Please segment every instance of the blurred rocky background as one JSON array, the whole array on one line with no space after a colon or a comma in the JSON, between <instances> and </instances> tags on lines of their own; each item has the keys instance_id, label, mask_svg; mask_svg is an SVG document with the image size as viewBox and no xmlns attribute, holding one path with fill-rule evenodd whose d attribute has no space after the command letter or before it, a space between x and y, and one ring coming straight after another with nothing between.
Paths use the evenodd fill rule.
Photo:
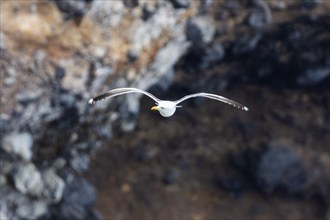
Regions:
<instances>
[{"instance_id":1,"label":"blurred rocky background","mask_svg":"<svg viewBox=\"0 0 330 220\"><path fill-rule=\"evenodd\" d=\"M226 1L216 0L49 0L37 1L1 0L0 5L1 19L0 42L1 109L0 120L0 219L196 219L330 219L330 3L326 0L230 0ZM150 99L136 95L127 95L93 105L88 105L88 98L116 87L135 87L148 90L160 98L177 99L187 94L200 91L216 93L238 101L249 107L248 113L211 100L197 99L186 101L173 117L166 119L149 109L154 103Z\"/></svg>"}]
</instances>

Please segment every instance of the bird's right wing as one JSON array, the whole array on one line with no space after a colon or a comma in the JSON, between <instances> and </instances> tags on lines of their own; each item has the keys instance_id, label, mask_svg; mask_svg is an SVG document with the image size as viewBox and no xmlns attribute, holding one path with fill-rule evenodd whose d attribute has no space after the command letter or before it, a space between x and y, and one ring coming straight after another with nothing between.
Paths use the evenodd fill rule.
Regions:
<instances>
[{"instance_id":1,"label":"bird's right wing","mask_svg":"<svg viewBox=\"0 0 330 220\"><path fill-rule=\"evenodd\" d=\"M194 93L196 94L192 94L185 96L182 98L174 102L177 104L178 104L186 100L187 99L197 97L203 97L212 99L223 102L238 108L245 111L248 111L248 108L241 104L235 101L229 99L222 96L217 95L208 93Z\"/></svg>"},{"instance_id":2,"label":"bird's right wing","mask_svg":"<svg viewBox=\"0 0 330 220\"><path fill-rule=\"evenodd\" d=\"M119 88L117 89L109 90L109 91L94 98L92 98L89 100L89 104L93 104L100 101L117 96L130 93L141 93L148 96L154 100L158 103L160 100L150 93L140 89L134 88Z\"/></svg>"}]
</instances>

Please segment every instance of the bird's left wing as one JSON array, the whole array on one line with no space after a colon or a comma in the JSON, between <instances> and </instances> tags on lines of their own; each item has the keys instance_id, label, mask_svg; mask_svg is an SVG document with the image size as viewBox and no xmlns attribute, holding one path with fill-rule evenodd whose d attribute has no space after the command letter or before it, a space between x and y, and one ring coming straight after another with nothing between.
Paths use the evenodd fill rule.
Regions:
<instances>
[{"instance_id":1,"label":"bird's left wing","mask_svg":"<svg viewBox=\"0 0 330 220\"><path fill-rule=\"evenodd\" d=\"M134 88L119 88L117 89L109 90L109 91L94 98L92 98L89 100L89 104L93 104L97 102L101 101L105 99L110 98L121 95L131 93L141 93L148 96L154 100L158 103L160 100L156 97L150 93L140 89Z\"/></svg>"},{"instance_id":2,"label":"bird's left wing","mask_svg":"<svg viewBox=\"0 0 330 220\"><path fill-rule=\"evenodd\" d=\"M238 108L245 111L248 111L248 108L245 106L235 101L229 99L222 96L217 95L208 93L194 93L196 94L192 94L185 96L182 98L174 102L177 104L178 104L186 100L187 99L197 97L203 97L212 99L223 102Z\"/></svg>"}]
</instances>

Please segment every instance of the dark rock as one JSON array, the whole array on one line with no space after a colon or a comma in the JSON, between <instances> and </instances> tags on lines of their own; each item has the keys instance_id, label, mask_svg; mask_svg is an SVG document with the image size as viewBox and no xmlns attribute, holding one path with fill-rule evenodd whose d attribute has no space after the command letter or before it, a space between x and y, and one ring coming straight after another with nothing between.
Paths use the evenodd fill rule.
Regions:
<instances>
[{"instance_id":1,"label":"dark rock","mask_svg":"<svg viewBox=\"0 0 330 220\"><path fill-rule=\"evenodd\" d=\"M190 6L191 2L191 0L168 0L173 4L174 8L188 8Z\"/></svg>"},{"instance_id":2,"label":"dark rock","mask_svg":"<svg viewBox=\"0 0 330 220\"><path fill-rule=\"evenodd\" d=\"M173 169L166 170L163 177L163 182L166 184L173 184L177 183L180 177L180 173L177 169L171 168Z\"/></svg>"},{"instance_id":3,"label":"dark rock","mask_svg":"<svg viewBox=\"0 0 330 220\"><path fill-rule=\"evenodd\" d=\"M293 164L289 167L283 173L281 179L279 183L279 188L281 188L287 192L291 193L295 193L300 192L305 188L307 184L310 179L310 175L308 173L306 169L302 164L301 162L298 162Z\"/></svg>"},{"instance_id":4,"label":"dark rock","mask_svg":"<svg viewBox=\"0 0 330 220\"><path fill-rule=\"evenodd\" d=\"M310 86L315 85L321 82L327 78L330 77L330 67L328 66L323 66L325 67L312 68L308 69L303 73L298 76L297 80L297 84L299 85L306 86Z\"/></svg>"},{"instance_id":5,"label":"dark rock","mask_svg":"<svg viewBox=\"0 0 330 220\"><path fill-rule=\"evenodd\" d=\"M142 146L138 149L137 156L138 159L143 162L147 162L151 160L159 153L159 149L155 147L153 147L142 145L144 146Z\"/></svg>"},{"instance_id":6,"label":"dark rock","mask_svg":"<svg viewBox=\"0 0 330 220\"><path fill-rule=\"evenodd\" d=\"M26 160L31 160L32 156L32 152L33 138L31 134L27 132L17 133L19 132L13 132L3 137L3 141L1 146L3 150L7 152L7 153L19 155L22 158Z\"/></svg>"},{"instance_id":7,"label":"dark rock","mask_svg":"<svg viewBox=\"0 0 330 220\"><path fill-rule=\"evenodd\" d=\"M241 8L241 6L240 1L236 0L232 0L230 1L225 1L225 2L223 6L223 7L230 10L236 10Z\"/></svg>"},{"instance_id":8,"label":"dark rock","mask_svg":"<svg viewBox=\"0 0 330 220\"><path fill-rule=\"evenodd\" d=\"M234 55L241 55L245 53L249 52L255 49L262 38L262 35L259 33L257 33L251 36L245 36L236 41L233 46L232 51Z\"/></svg>"},{"instance_id":9,"label":"dark rock","mask_svg":"<svg viewBox=\"0 0 330 220\"><path fill-rule=\"evenodd\" d=\"M58 65L55 67L55 78L60 81L64 78L66 73L64 68Z\"/></svg>"},{"instance_id":10,"label":"dark rock","mask_svg":"<svg viewBox=\"0 0 330 220\"><path fill-rule=\"evenodd\" d=\"M75 102L76 100L75 96L67 91L63 91L63 93L62 91L59 97L51 97L54 99L56 99L57 98L58 102L60 105L60 106L65 108L68 107L75 106Z\"/></svg>"},{"instance_id":11,"label":"dark rock","mask_svg":"<svg viewBox=\"0 0 330 220\"><path fill-rule=\"evenodd\" d=\"M323 2L323 0L302 0L301 3L302 7L310 8L314 8L315 7L319 4Z\"/></svg>"},{"instance_id":12,"label":"dark rock","mask_svg":"<svg viewBox=\"0 0 330 220\"><path fill-rule=\"evenodd\" d=\"M58 213L55 213L59 218L64 219L74 219L79 220L86 219L87 215L90 211L96 200L96 191L90 183L83 179L79 177L73 177L72 181L68 181L64 191L63 198L59 208Z\"/></svg>"},{"instance_id":13,"label":"dark rock","mask_svg":"<svg viewBox=\"0 0 330 220\"><path fill-rule=\"evenodd\" d=\"M212 20L208 17L204 16L197 16L199 17L194 17L187 23L187 27L186 34L187 40L192 42L192 47L199 48L203 47L212 41L215 33L215 27Z\"/></svg>"},{"instance_id":14,"label":"dark rock","mask_svg":"<svg viewBox=\"0 0 330 220\"><path fill-rule=\"evenodd\" d=\"M226 10L221 7L221 8L218 9L216 15L216 19L224 21L228 19L230 17L230 13Z\"/></svg>"},{"instance_id":15,"label":"dark rock","mask_svg":"<svg viewBox=\"0 0 330 220\"><path fill-rule=\"evenodd\" d=\"M79 100L78 96L63 89L55 90L48 93L42 95L35 103L28 105L24 108L17 108L16 111L19 116L17 122L15 126L20 127L28 127L38 140L38 136L49 134L49 141L53 145L52 139L58 139L58 136L54 135L54 133L58 135L73 128L79 122L80 114L79 110L83 111L83 108L78 108ZM51 132L55 130L57 132Z\"/></svg>"},{"instance_id":16,"label":"dark rock","mask_svg":"<svg viewBox=\"0 0 330 220\"><path fill-rule=\"evenodd\" d=\"M130 8L134 8L138 6L139 6L139 0L123 0L123 4L127 7Z\"/></svg>"},{"instance_id":17,"label":"dark rock","mask_svg":"<svg viewBox=\"0 0 330 220\"><path fill-rule=\"evenodd\" d=\"M91 220L103 220L105 219L101 213L96 210L95 211L94 209L90 211L87 216L86 219Z\"/></svg>"},{"instance_id":18,"label":"dark rock","mask_svg":"<svg viewBox=\"0 0 330 220\"><path fill-rule=\"evenodd\" d=\"M129 48L127 52L127 57L130 62L133 62L137 60L139 56L139 55L138 51L133 49L134 48Z\"/></svg>"},{"instance_id":19,"label":"dark rock","mask_svg":"<svg viewBox=\"0 0 330 220\"><path fill-rule=\"evenodd\" d=\"M150 4L147 3L143 5L142 10L142 18L145 22L146 21L154 15L156 11L156 7L155 7Z\"/></svg>"},{"instance_id":20,"label":"dark rock","mask_svg":"<svg viewBox=\"0 0 330 220\"><path fill-rule=\"evenodd\" d=\"M210 65L223 59L225 55L225 51L224 48L221 43L219 43L214 45L210 48L206 49L205 55L202 58L202 62L200 67L201 69L205 69L209 67L209 65Z\"/></svg>"},{"instance_id":21,"label":"dark rock","mask_svg":"<svg viewBox=\"0 0 330 220\"><path fill-rule=\"evenodd\" d=\"M302 192L306 188L312 177L312 174L308 171L298 153L286 145L274 142L265 148L256 150L251 149L247 150L237 157L234 157L232 161L234 166L249 180L254 184L257 189L264 193L271 193L278 189L288 193L297 194Z\"/></svg>"},{"instance_id":22,"label":"dark rock","mask_svg":"<svg viewBox=\"0 0 330 220\"><path fill-rule=\"evenodd\" d=\"M52 126L57 129L63 131L73 128L79 121L79 111L77 105L76 106L77 99L74 95L65 91L61 93L58 97L54 96L52 98L53 105L59 109L60 113L60 115L56 119L51 121L51 126Z\"/></svg>"},{"instance_id":23,"label":"dark rock","mask_svg":"<svg viewBox=\"0 0 330 220\"><path fill-rule=\"evenodd\" d=\"M0 137L0 139L2 139L2 141L0 143L4 143L2 142L4 140L2 139L7 130L8 131L11 130L10 116L6 114L0 114L0 133L2 136ZM0 144L1 147L1 144Z\"/></svg>"},{"instance_id":24,"label":"dark rock","mask_svg":"<svg viewBox=\"0 0 330 220\"><path fill-rule=\"evenodd\" d=\"M330 112L326 113L323 117L323 124L325 129L329 131L328 132L330 131Z\"/></svg>"},{"instance_id":25,"label":"dark rock","mask_svg":"<svg viewBox=\"0 0 330 220\"><path fill-rule=\"evenodd\" d=\"M261 156L260 161L256 170L255 177L256 183L263 191L268 193L273 192L276 188L280 187L286 191L294 193L301 191L307 182L308 177L307 171L304 167L300 158L295 151L286 146L276 144L272 144L266 152Z\"/></svg>"},{"instance_id":26,"label":"dark rock","mask_svg":"<svg viewBox=\"0 0 330 220\"><path fill-rule=\"evenodd\" d=\"M211 6L212 6L213 0L202 0L204 1L200 1L199 9L198 11L198 15L204 15L209 14Z\"/></svg>"},{"instance_id":27,"label":"dark rock","mask_svg":"<svg viewBox=\"0 0 330 220\"><path fill-rule=\"evenodd\" d=\"M76 17L80 17L84 16L87 11L86 10L86 5L84 1L75 1L59 0L55 0L55 2L59 10L65 15L65 19L68 19Z\"/></svg>"},{"instance_id":28,"label":"dark rock","mask_svg":"<svg viewBox=\"0 0 330 220\"><path fill-rule=\"evenodd\" d=\"M265 78L271 75L272 74L272 70L269 64L268 65L266 64L262 65L261 65L259 69L257 71L257 76L260 78Z\"/></svg>"},{"instance_id":29,"label":"dark rock","mask_svg":"<svg viewBox=\"0 0 330 220\"><path fill-rule=\"evenodd\" d=\"M231 193L234 197L238 197L241 196L244 191L246 187L244 182L239 177L233 176L222 176L215 179L215 183L223 189Z\"/></svg>"},{"instance_id":30,"label":"dark rock","mask_svg":"<svg viewBox=\"0 0 330 220\"><path fill-rule=\"evenodd\" d=\"M7 176L12 175L13 171L15 168L16 164L15 163L11 163L13 162L7 158L6 160L5 158L6 156L2 151L0 155L2 156L0 162L0 168L1 168L0 170L2 175Z\"/></svg>"},{"instance_id":31,"label":"dark rock","mask_svg":"<svg viewBox=\"0 0 330 220\"><path fill-rule=\"evenodd\" d=\"M275 119L282 122L283 123L289 125L295 125L297 123L297 119L291 115L288 115L284 112L280 111L276 111L275 113L275 110L272 114Z\"/></svg>"},{"instance_id":32,"label":"dark rock","mask_svg":"<svg viewBox=\"0 0 330 220\"><path fill-rule=\"evenodd\" d=\"M264 153L265 149L252 149L248 148L238 155L234 155L231 159L231 164L241 173L247 178L251 181L254 181L256 173L255 175L258 166L260 162L261 156Z\"/></svg>"}]
</instances>

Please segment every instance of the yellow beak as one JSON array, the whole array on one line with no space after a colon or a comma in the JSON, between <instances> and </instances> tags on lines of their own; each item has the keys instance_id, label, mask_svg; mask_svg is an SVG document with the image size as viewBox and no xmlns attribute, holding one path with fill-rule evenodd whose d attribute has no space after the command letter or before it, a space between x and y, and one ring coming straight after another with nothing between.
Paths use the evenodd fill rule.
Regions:
<instances>
[{"instance_id":1,"label":"yellow beak","mask_svg":"<svg viewBox=\"0 0 330 220\"><path fill-rule=\"evenodd\" d=\"M159 110L158 106L155 106L150 109L152 110Z\"/></svg>"}]
</instances>

